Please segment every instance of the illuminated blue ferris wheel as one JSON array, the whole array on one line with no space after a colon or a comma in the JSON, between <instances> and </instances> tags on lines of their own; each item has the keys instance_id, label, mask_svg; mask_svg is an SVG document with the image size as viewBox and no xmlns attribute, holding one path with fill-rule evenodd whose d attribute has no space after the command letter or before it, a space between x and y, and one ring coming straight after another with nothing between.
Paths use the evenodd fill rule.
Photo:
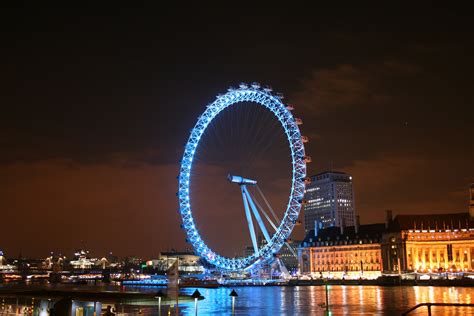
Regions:
<instances>
[{"instance_id":1,"label":"illuminated blue ferris wheel","mask_svg":"<svg viewBox=\"0 0 474 316\"><path fill-rule=\"evenodd\" d=\"M192 130L185 148L180 169L178 195L180 212L187 239L192 245L196 254L221 271L251 271L274 256L287 241L298 219L303 200L305 185L309 180L306 176L306 163L310 162L311 158L305 155L304 143L308 141L307 137L302 136L298 125L302 124L301 119L295 118L292 114L293 106L282 103L283 95L272 93L272 89L267 87L263 88L255 82L250 85L242 83L237 89L229 88L227 93L218 96L216 100L208 105ZM279 218L275 214L270 205L257 185L258 179L248 179L238 175L229 175L227 180L240 186L244 208L253 247L253 253L245 257L232 258L223 256L210 249L199 233L193 215L190 193L190 185L193 180L193 159L206 129L219 113L225 109L241 102L251 102L262 106L271 112L283 129L288 142L292 177L289 197L284 214ZM254 185L262 195L267 207L262 207L254 198L247 188ZM258 244L253 223L254 218L265 239L265 243L261 245ZM268 231L267 227L271 227L273 232ZM265 226L264 219L270 224Z\"/></svg>"}]
</instances>

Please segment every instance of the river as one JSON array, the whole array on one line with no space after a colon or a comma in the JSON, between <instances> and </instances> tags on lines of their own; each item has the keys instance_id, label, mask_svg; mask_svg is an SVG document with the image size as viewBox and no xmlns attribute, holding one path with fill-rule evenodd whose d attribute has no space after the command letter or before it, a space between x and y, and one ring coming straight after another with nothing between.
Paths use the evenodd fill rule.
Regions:
<instances>
[{"instance_id":1,"label":"river","mask_svg":"<svg viewBox=\"0 0 474 316\"><path fill-rule=\"evenodd\" d=\"M332 315L399 315L404 311L418 303L429 302L458 303L470 303L474 294L474 288L434 287L391 287L369 286L328 286L329 309ZM319 305L325 302L325 286L299 286L297 287L248 287L236 288L238 295L236 302L236 314L241 315L317 315L324 314L324 309ZM231 309L230 289L224 288L217 289L206 289L200 290L205 299L199 302L198 311L204 315L219 315L228 314ZM444 315L474 315L474 308L449 308L433 307L433 314ZM194 306L187 305L185 312L191 315L194 310ZM426 314L426 307L413 314Z\"/></svg>"},{"instance_id":2,"label":"river","mask_svg":"<svg viewBox=\"0 0 474 316\"><path fill-rule=\"evenodd\" d=\"M471 303L474 296L474 288L466 287L402 286L385 287L381 286L353 286L333 285L328 287L329 309L332 315L399 315L404 311L417 304L426 302L449 303ZM325 286L274 286L256 287L235 287L238 296L235 301L235 315L324 315L324 307L320 306L325 302ZM198 302L198 315L231 315L232 305L232 300L229 295L232 288L221 287L212 289L198 289L204 298ZM118 303L113 306L118 315L158 315L157 305L125 305ZM474 308L464 307L432 307L433 315L474 315ZM189 300L185 303L181 302L179 306L180 315L195 315L195 303ZM158 288L152 287L122 287L120 291L156 292ZM16 302L20 305L29 306L31 299L23 297ZM409 315L426 315L427 311L425 306ZM191 295L195 289L191 288L181 289L182 294ZM85 308L79 315L87 316L93 314L92 307L88 312ZM167 315L170 308L168 305L161 307L162 315ZM43 316L49 314L38 308L34 314ZM12 297L6 299L5 305L6 309L12 302ZM40 305L38 298L35 304ZM115 290L108 286L107 290Z\"/></svg>"}]
</instances>

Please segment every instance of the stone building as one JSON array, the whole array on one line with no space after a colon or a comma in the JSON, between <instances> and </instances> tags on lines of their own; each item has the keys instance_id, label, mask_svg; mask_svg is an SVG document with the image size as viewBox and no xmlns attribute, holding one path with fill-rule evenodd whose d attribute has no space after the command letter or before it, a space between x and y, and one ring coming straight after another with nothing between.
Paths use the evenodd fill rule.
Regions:
<instances>
[{"instance_id":1,"label":"stone building","mask_svg":"<svg viewBox=\"0 0 474 316\"><path fill-rule=\"evenodd\" d=\"M389 228L384 235L383 257L385 272L447 272L474 271L474 222L469 213L456 213L452 214L412 215L399 215L390 221Z\"/></svg>"},{"instance_id":2,"label":"stone building","mask_svg":"<svg viewBox=\"0 0 474 316\"><path fill-rule=\"evenodd\" d=\"M300 273L309 273L316 277L343 278L348 279L361 278L375 278L381 275L383 269L382 262L382 249L381 245L384 232L386 228L384 224L374 224L370 225L359 225L342 228L338 227L331 227L309 232L298 250L298 254Z\"/></svg>"},{"instance_id":3,"label":"stone building","mask_svg":"<svg viewBox=\"0 0 474 316\"><path fill-rule=\"evenodd\" d=\"M306 234L311 230L317 228L348 226L355 226L355 208L353 188L352 176L342 172L329 171L320 173L310 177L311 182L306 185L305 193L304 218L305 232Z\"/></svg>"},{"instance_id":4,"label":"stone building","mask_svg":"<svg viewBox=\"0 0 474 316\"><path fill-rule=\"evenodd\" d=\"M401 274L413 272L423 273L446 272L474 272L474 222L469 213L437 214L425 215L398 215L393 218L391 211L387 211L386 224L359 225L343 228L333 227L309 232L298 250L300 272L322 277L347 278L361 277L370 278L383 274Z\"/></svg>"}]
</instances>

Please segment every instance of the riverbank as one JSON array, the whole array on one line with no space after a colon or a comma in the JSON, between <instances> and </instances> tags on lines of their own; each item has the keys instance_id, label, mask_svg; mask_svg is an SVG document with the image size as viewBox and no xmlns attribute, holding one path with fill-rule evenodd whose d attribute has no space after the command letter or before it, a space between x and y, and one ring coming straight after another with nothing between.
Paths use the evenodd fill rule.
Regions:
<instances>
[{"instance_id":1,"label":"riverbank","mask_svg":"<svg viewBox=\"0 0 474 316\"><path fill-rule=\"evenodd\" d=\"M259 279L227 280L220 284L215 280L195 280L192 282L184 282L180 283L180 288L209 288L228 287L283 286L321 286L326 284L331 285L392 286L432 286L455 287L474 287L474 279L463 277L465 278L443 279L438 278L426 279L403 279L395 277L383 277L376 279L316 279L311 279L271 280ZM155 280L128 280L120 282L112 282L118 285L130 288L143 286L153 288L166 288L166 281L160 280L160 283ZM30 284L34 286L41 286L41 284L50 284L46 281L29 283L19 282L14 282L0 283L0 294L1 292L1 285L6 286L10 285L22 287L24 285ZM87 282L81 283L72 283L70 284L78 287L92 285L106 285L111 283L97 282L91 283ZM69 285L66 283L59 283L65 285Z\"/></svg>"},{"instance_id":2,"label":"riverbank","mask_svg":"<svg viewBox=\"0 0 474 316\"><path fill-rule=\"evenodd\" d=\"M90 286L78 286L80 287L58 289L36 288L21 288L17 287L11 288L0 288L0 296L4 298L11 297L11 298L20 297L31 298L33 297L37 300L44 300L51 299L55 301L65 298L72 300L87 301L100 301L103 303L113 303L120 302L121 304L140 305L156 305L157 300L155 292L108 290L96 289ZM184 303L195 301L190 295L185 295L181 294L178 300ZM175 303L177 299L170 299L163 295L161 303L165 305ZM204 297L200 297L199 300L205 299Z\"/></svg>"}]
</instances>

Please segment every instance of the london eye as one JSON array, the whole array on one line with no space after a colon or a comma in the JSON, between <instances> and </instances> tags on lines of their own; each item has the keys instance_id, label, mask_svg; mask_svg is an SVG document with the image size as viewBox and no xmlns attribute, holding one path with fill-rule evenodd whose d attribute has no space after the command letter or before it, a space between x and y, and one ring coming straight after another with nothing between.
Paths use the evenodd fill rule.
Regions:
<instances>
[{"instance_id":1,"label":"london eye","mask_svg":"<svg viewBox=\"0 0 474 316\"><path fill-rule=\"evenodd\" d=\"M185 146L178 178L178 190L179 210L182 220L182 227L186 232L187 240L192 246L196 254L220 271L252 271L263 263L273 258L283 245L287 243L294 227L297 223L300 210L304 202L303 198L306 181L306 164L311 161L310 157L305 155L304 143L308 141L307 137L301 135L299 126L303 122L292 115L293 106L284 103L282 94L274 93L270 87L261 87L258 83L247 84L241 83L238 88L229 88L225 94L219 95L212 103L208 104L205 110L199 117ZM269 141L285 148L286 154L280 155L288 158L286 162L288 169L288 186L286 197L280 213L276 212L264 194L265 187L261 188L255 165L251 171L245 170L246 174L236 174L234 170L229 170L225 177L220 177L217 184L212 184L217 188L227 183L232 185L233 191L241 201L238 207L244 211L238 214L247 225L251 244L251 252L246 255L238 256L223 255L210 246L203 233L211 225L198 225L195 212L195 201L192 184L196 181L196 154L214 145L206 144L204 140L217 123L225 119L224 112L233 119L238 119L245 130L249 130L251 126L256 125L260 131L270 123L253 123L252 118L257 115L250 114L244 117L234 115L229 111L249 103L259 108L269 121L278 126L282 137ZM256 137L255 148L266 147L260 143L257 132L248 132ZM224 122L222 127L230 133L234 133L232 125ZM240 159L238 163L255 161L255 154L249 158ZM264 242L258 242L258 231L262 237ZM251 146L244 147L244 151L249 151ZM277 133L269 132L268 138ZM233 224L222 222L223 226ZM208 202L213 197L206 197Z\"/></svg>"}]
</instances>

